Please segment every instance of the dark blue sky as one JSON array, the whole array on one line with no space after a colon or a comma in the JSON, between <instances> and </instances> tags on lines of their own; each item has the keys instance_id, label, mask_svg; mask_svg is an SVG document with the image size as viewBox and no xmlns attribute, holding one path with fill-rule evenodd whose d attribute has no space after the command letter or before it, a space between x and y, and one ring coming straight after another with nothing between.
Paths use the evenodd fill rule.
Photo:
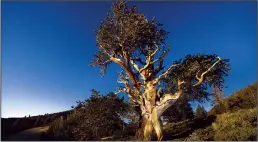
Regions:
<instances>
[{"instance_id":1,"label":"dark blue sky","mask_svg":"<svg viewBox=\"0 0 258 142\"><path fill-rule=\"evenodd\" d=\"M90 89L94 88L104 93L114 91L117 85L116 81L119 69L117 65L113 65L109 68L106 77L101 77L99 73L99 68L91 68L88 63L92 60L92 56L96 51L96 42L94 36L94 32L104 18L107 10L111 9L111 2L2 2L2 113L2 117L9 117L41 114L62 111L69 109L71 105L74 105L76 100L81 100L88 97L90 93ZM232 70L226 80L225 85L229 87L223 91L228 95L256 81L256 19L256 2L129 2L136 4L141 12L145 13L149 19L155 16L158 21L164 24L164 28L170 32L169 37L167 41L172 44L172 49L170 53L166 58L166 65L170 64L176 59L182 58L186 54L204 53L209 54L217 54L223 58L229 58ZM205 107L211 107L207 103Z\"/></svg>"}]
</instances>

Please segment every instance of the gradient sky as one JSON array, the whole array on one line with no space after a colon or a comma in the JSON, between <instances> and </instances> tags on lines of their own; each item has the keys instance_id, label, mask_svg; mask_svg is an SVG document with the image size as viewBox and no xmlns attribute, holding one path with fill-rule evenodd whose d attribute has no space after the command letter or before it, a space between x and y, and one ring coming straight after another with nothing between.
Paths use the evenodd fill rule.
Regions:
<instances>
[{"instance_id":1,"label":"gradient sky","mask_svg":"<svg viewBox=\"0 0 258 142\"><path fill-rule=\"evenodd\" d=\"M109 67L106 77L101 77L99 73L99 68L91 68L88 63L92 60L92 56L96 51L96 42L94 36L94 32L104 18L107 10L111 9L111 2L2 2L2 105L1 109L2 117L22 117L26 115L35 115L68 110L71 106L76 104L75 101L84 99L88 97L90 93L90 89L94 88L104 93L114 91L117 85L117 79L119 68L116 64ZM166 65L170 64L176 59L182 58L186 54L204 53L209 54L217 54L222 58L229 58L232 70L226 80L225 84L228 88L223 91L228 95L256 81L256 30L256 2L130 2L129 4L136 4L141 12L145 13L149 19L155 16L158 21L164 24L164 28L170 32L169 37L167 41L172 44L172 49L170 53L166 58ZM204 104L208 109L210 104ZM197 105L193 103L193 108Z\"/></svg>"}]
</instances>

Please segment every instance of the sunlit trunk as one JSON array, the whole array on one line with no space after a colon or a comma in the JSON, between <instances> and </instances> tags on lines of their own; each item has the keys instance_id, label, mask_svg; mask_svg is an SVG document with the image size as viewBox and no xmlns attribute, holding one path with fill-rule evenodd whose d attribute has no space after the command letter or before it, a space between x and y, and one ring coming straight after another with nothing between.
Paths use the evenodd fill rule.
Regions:
<instances>
[{"instance_id":1,"label":"sunlit trunk","mask_svg":"<svg viewBox=\"0 0 258 142\"><path fill-rule=\"evenodd\" d=\"M148 82L146 86L146 93L145 91L146 98L144 102L144 106L142 108L142 112L143 112L139 122L139 128L136 134L137 139L140 140L144 140L148 141L152 140L153 133L153 129L154 131L159 141L160 140L161 140L163 135L162 134L161 124L159 119L160 115L158 115L157 110L155 105L156 87L150 82Z\"/></svg>"},{"instance_id":2,"label":"sunlit trunk","mask_svg":"<svg viewBox=\"0 0 258 142\"><path fill-rule=\"evenodd\" d=\"M147 115L147 114L141 117L141 119L139 121L139 129L137 131L136 136L137 140L143 140L150 141L152 138L153 134L153 130L154 130L156 137L157 135L158 140L162 140L163 135L162 134L162 128L161 123L159 117L155 108L154 108L152 113Z\"/></svg>"},{"instance_id":3,"label":"sunlit trunk","mask_svg":"<svg viewBox=\"0 0 258 142\"><path fill-rule=\"evenodd\" d=\"M143 140L149 141L150 139L151 141L153 128L152 124L151 117L147 116L149 117L143 117L143 121L142 125L143 135L143 137L144 135Z\"/></svg>"}]
</instances>

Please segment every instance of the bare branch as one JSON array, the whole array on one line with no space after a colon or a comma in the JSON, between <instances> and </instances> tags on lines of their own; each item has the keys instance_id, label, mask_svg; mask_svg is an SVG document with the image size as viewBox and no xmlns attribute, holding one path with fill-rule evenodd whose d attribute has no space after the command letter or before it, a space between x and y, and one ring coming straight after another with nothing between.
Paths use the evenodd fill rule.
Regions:
<instances>
[{"instance_id":1,"label":"bare branch","mask_svg":"<svg viewBox=\"0 0 258 142\"><path fill-rule=\"evenodd\" d=\"M121 59L119 59L114 57L110 57L110 60L120 65L120 66L124 67L124 64Z\"/></svg>"},{"instance_id":2,"label":"bare branch","mask_svg":"<svg viewBox=\"0 0 258 142\"><path fill-rule=\"evenodd\" d=\"M151 62L153 63L150 64L153 64L160 60L164 60L164 58L170 50L170 49L163 51L162 55L157 59Z\"/></svg>"},{"instance_id":3,"label":"bare branch","mask_svg":"<svg viewBox=\"0 0 258 142\"><path fill-rule=\"evenodd\" d=\"M197 71L196 76L195 75L196 79L200 80L200 78L198 76L199 71Z\"/></svg>"},{"instance_id":4,"label":"bare branch","mask_svg":"<svg viewBox=\"0 0 258 142\"><path fill-rule=\"evenodd\" d=\"M133 60L138 62L143 65L147 64L143 61L142 60L139 56L138 58L133 59Z\"/></svg>"},{"instance_id":5,"label":"bare branch","mask_svg":"<svg viewBox=\"0 0 258 142\"><path fill-rule=\"evenodd\" d=\"M157 84L160 80L161 79L168 74L170 70L174 67L180 65L178 64L174 64L170 66L167 70L168 71L166 71L159 76L159 77L155 79L154 84Z\"/></svg>"},{"instance_id":6,"label":"bare branch","mask_svg":"<svg viewBox=\"0 0 258 142\"><path fill-rule=\"evenodd\" d=\"M177 100L180 96L182 92L178 92L180 91L176 92L175 94L171 94L169 93L164 95L158 103L157 101L157 106L160 106L166 103L167 101L172 100Z\"/></svg>"},{"instance_id":7,"label":"bare branch","mask_svg":"<svg viewBox=\"0 0 258 142\"><path fill-rule=\"evenodd\" d=\"M160 71L164 69L163 63L163 59L162 61L161 59L157 67L154 72L154 75L158 74Z\"/></svg>"},{"instance_id":8,"label":"bare branch","mask_svg":"<svg viewBox=\"0 0 258 142\"><path fill-rule=\"evenodd\" d=\"M105 49L105 47L104 49L100 43L99 47L110 57L111 57L113 56L109 54Z\"/></svg>"},{"instance_id":9,"label":"bare branch","mask_svg":"<svg viewBox=\"0 0 258 142\"><path fill-rule=\"evenodd\" d=\"M160 97L161 95L162 88L160 86L157 92L157 96Z\"/></svg>"},{"instance_id":10,"label":"bare branch","mask_svg":"<svg viewBox=\"0 0 258 142\"><path fill-rule=\"evenodd\" d=\"M134 103L139 105L140 104L142 103L138 100L136 99L138 98L135 98L132 91L131 92L131 87L130 89L128 85L130 84L126 84L125 86L127 87L117 87L117 91L114 92L116 95L123 92L127 94L128 94L130 100Z\"/></svg>"},{"instance_id":11,"label":"bare branch","mask_svg":"<svg viewBox=\"0 0 258 142\"><path fill-rule=\"evenodd\" d=\"M181 85L185 83L185 81L178 80L178 90L180 90L181 89Z\"/></svg>"},{"instance_id":12,"label":"bare branch","mask_svg":"<svg viewBox=\"0 0 258 142\"><path fill-rule=\"evenodd\" d=\"M108 60L104 62L103 65L107 63L111 62L111 60Z\"/></svg>"},{"instance_id":13,"label":"bare branch","mask_svg":"<svg viewBox=\"0 0 258 142\"><path fill-rule=\"evenodd\" d=\"M156 50L151 54L151 58L152 57L158 52L159 48L157 44L156 43L155 41L154 44L156 48Z\"/></svg>"},{"instance_id":14,"label":"bare branch","mask_svg":"<svg viewBox=\"0 0 258 142\"><path fill-rule=\"evenodd\" d=\"M127 93L126 90L127 89L123 87L119 87L116 89L118 90L113 93L116 94L116 95L122 92Z\"/></svg>"},{"instance_id":15,"label":"bare branch","mask_svg":"<svg viewBox=\"0 0 258 142\"><path fill-rule=\"evenodd\" d=\"M138 71L141 76L143 80L146 80L145 76L141 73L142 71L142 69L139 69L139 67L133 60L132 58L130 61L134 68L134 70L135 68L137 72ZM146 67L147 67L147 66L146 65Z\"/></svg>"},{"instance_id":16,"label":"bare branch","mask_svg":"<svg viewBox=\"0 0 258 142\"><path fill-rule=\"evenodd\" d=\"M126 86L124 87L119 87L115 93L116 94L123 92L127 94L128 94L129 98L135 103L137 104L141 104L142 102L139 100L141 99L141 95L140 97L136 92L138 91L138 88L134 87L129 84L129 76L128 78L127 74L123 74L123 71L121 71L119 75L119 80L118 78L117 82L122 83ZM138 98L139 96L140 98Z\"/></svg>"},{"instance_id":17,"label":"bare branch","mask_svg":"<svg viewBox=\"0 0 258 142\"><path fill-rule=\"evenodd\" d=\"M111 57L110 60L120 65L126 72L128 76L134 85L137 85L137 80L135 79L135 75L133 73L130 68L128 68L122 60L114 57Z\"/></svg>"},{"instance_id":18,"label":"bare branch","mask_svg":"<svg viewBox=\"0 0 258 142\"><path fill-rule=\"evenodd\" d=\"M208 73L220 60L221 62L221 58L219 57L217 57L218 59L212 66L207 69L209 70L207 70L201 74L201 77L198 77L199 70L196 74L196 79L199 81L197 83L192 86L194 87L198 86L203 82L204 78L204 75Z\"/></svg>"},{"instance_id":19,"label":"bare branch","mask_svg":"<svg viewBox=\"0 0 258 142\"><path fill-rule=\"evenodd\" d=\"M151 63L151 58L158 52L159 48L157 44L156 43L155 41L154 44L156 48L156 49L153 53L148 56L147 57L145 66L139 70L138 69L139 73L140 73L146 69L147 67L148 69L148 67L152 62Z\"/></svg>"},{"instance_id":20,"label":"bare branch","mask_svg":"<svg viewBox=\"0 0 258 142\"><path fill-rule=\"evenodd\" d=\"M157 94L158 98L160 98L162 89L160 81L158 84L159 90L158 88Z\"/></svg>"},{"instance_id":21,"label":"bare branch","mask_svg":"<svg viewBox=\"0 0 258 142\"><path fill-rule=\"evenodd\" d=\"M138 65L136 64L132 58L131 57L130 61L133 66L136 70L136 71L140 72L138 71L140 70Z\"/></svg>"},{"instance_id":22,"label":"bare branch","mask_svg":"<svg viewBox=\"0 0 258 142\"><path fill-rule=\"evenodd\" d=\"M124 73L123 75L123 70L122 70L119 75L119 77L117 81L118 83L122 83L126 85L127 84L129 84L128 78Z\"/></svg>"},{"instance_id":23,"label":"bare branch","mask_svg":"<svg viewBox=\"0 0 258 142\"><path fill-rule=\"evenodd\" d=\"M172 100L176 100L181 96L182 92L180 89L179 91L178 91L174 94L169 93L164 95L158 103L157 101L157 106L160 106L166 103L167 101Z\"/></svg>"},{"instance_id":24,"label":"bare branch","mask_svg":"<svg viewBox=\"0 0 258 142\"><path fill-rule=\"evenodd\" d=\"M150 65L151 61L151 56L148 56L146 61L146 65L138 71L141 73L143 71Z\"/></svg>"}]
</instances>

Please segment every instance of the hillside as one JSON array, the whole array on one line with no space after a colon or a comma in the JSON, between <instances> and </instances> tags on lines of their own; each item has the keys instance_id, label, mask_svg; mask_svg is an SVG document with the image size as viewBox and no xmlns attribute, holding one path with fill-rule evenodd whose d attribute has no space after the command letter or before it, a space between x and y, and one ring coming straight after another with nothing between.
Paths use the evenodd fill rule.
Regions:
<instances>
[{"instance_id":1,"label":"hillside","mask_svg":"<svg viewBox=\"0 0 258 142\"><path fill-rule=\"evenodd\" d=\"M218 105L214 106L208 113L208 116L206 117L184 121L176 123L170 123L164 127L164 132L168 134L167 140L194 141L227 141L229 140L234 141L238 141L257 140L257 94L257 83L254 83L234 93L225 99Z\"/></svg>"},{"instance_id":2,"label":"hillside","mask_svg":"<svg viewBox=\"0 0 258 142\"><path fill-rule=\"evenodd\" d=\"M8 136L22 131L36 127L42 126L46 126L51 124L55 119L60 117L61 116L65 117L65 118L72 112L69 110L67 111L60 112L49 114L41 115L28 117L18 118L1 118L1 127L2 131L1 132L2 140L5 140Z\"/></svg>"}]
</instances>

